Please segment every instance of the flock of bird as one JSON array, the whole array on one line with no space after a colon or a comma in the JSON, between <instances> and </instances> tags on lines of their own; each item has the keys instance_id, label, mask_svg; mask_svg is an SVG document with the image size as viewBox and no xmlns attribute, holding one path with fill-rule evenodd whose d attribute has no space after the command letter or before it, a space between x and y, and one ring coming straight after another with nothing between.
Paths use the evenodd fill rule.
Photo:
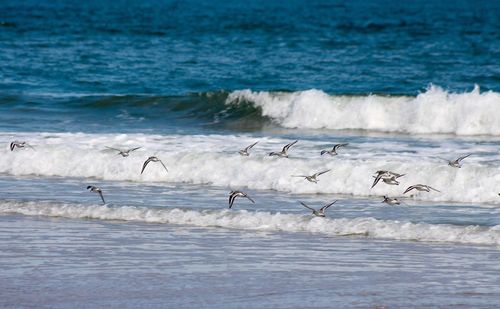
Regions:
<instances>
[{"instance_id":1,"label":"flock of bird","mask_svg":"<svg viewBox=\"0 0 500 309\"><path fill-rule=\"evenodd\" d=\"M385 170L378 170L373 177L374 179L371 189L381 181L389 185L399 185L398 178L405 176L405 174L400 174ZM232 208L237 197L244 197L253 203L256 202L244 192L237 190L229 192L229 208ZM336 200L316 210L302 202L299 203L304 207L312 211L312 214L319 217L325 217L325 211L336 202ZM442 192L430 186L423 184L415 184L407 188L403 193L403 195L413 190L429 192L431 191ZM270 152L268 156L275 156L283 158L288 158L288 152L290 148L296 144L298 139L285 145L280 152ZM290 175L293 177L300 177L312 183L318 183L318 177L332 170L325 170L309 175ZM158 162L162 165L166 172L169 172L166 166L157 156L150 156L143 164L140 174L142 174L150 162ZM320 154L334 156L338 155L337 151L342 147L348 146L348 143L335 144L331 150L322 150ZM128 157L130 153L142 147L137 147L123 150L106 146L107 149L118 151L117 155L124 157ZM26 142L14 141L10 145L10 150L13 151L17 148L23 148L28 147L35 150L35 148ZM461 168L461 161L470 156L470 154L460 157L454 160L448 161L449 166L457 168ZM102 190L96 186L90 185L86 189L99 195L104 205L106 204ZM393 205L399 205L402 203L396 198L392 198L384 195L382 203ZM242 156L250 156L250 150L259 143L256 142L237 152Z\"/></svg>"}]
</instances>

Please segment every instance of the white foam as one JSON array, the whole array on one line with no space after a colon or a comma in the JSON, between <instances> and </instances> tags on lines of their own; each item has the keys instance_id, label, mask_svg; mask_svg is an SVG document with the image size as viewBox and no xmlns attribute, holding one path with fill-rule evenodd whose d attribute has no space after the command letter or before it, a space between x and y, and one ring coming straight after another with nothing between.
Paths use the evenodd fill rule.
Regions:
<instances>
[{"instance_id":1,"label":"white foam","mask_svg":"<svg viewBox=\"0 0 500 309\"><path fill-rule=\"evenodd\" d=\"M59 134L30 134L28 141L35 145L36 149L17 150L12 152L6 147L0 151L0 173L12 175L32 175L93 178L108 180L143 182L184 182L196 184L211 184L224 187L262 189L307 194L321 193L348 194L359 196L401 196L406 187L415 184L427 184L443 192L419 192L413 197L418 200L493 203L500 203L498 192L500 185L500 165L482 161L477 157L468 158L461 169L449 167L444 160L420 156L396 154L380 156L376 153L367 155L366 149L345 149L344 154L334 158L320 156L316 142L300 141L290 152L290 160L267 156L268 151L281 149L285 141L277 139L261 139L258 145L253 149L250 157L241 157L236 153L239 148L255 140L251 137L225 136L160 136L113 134L104 135L63 133ZM381 169L408 174L401 178L401 186L391 186L381 183L371 190L374 172ZM144 146L124 159L113 151L105 150L104 146L121 147ZM168 174L157 164L151 162L142 176L140 172L143 162L151 155L157 155L169 168ZM313 184L291 175L310 174L327 169L333 170L321 176L319 183ZM7 145L8 136L0 135L0 139Z\"/></svg>"},{"instance_id":2,"label":"white foam","mask_svg":"<svg viewBox=\"0 0 500 309\"><path fill-rule=\"evenodd\" d=\"M226 210L204 210L200 211L175 208L169 209L124 206L118 207L96 206L87 206L75 204L58 204L47 202L5 202L0 202L0 214L14 213L32 216L45 216L81 219L117 220L188 225L204 227L220 227L247 230L299 232L305 232L329 235L359 235L377 238L437 242L450 242L467 244L500 245L500 226L487 227L475 226L460 226L444 224L431 224L384 220L379 220L372 218L357 218L353 219L335 218L322 218L300 215L263 212L234 211Z\"/></svg>"},{"instance_id":3,"label":"white foam","mask_svg":"<svg viewBox=\"0 0 500 309\"><path fill-rule=\"evenodd\" d=\"M478 85L471 92L461 93L450 93L436 86L430 86L427 91L415 97L401 96L394 96L390 97L377 95L361 96L331 96L319 90L312 90L289 93L271 92L255 92L248 90L235 91L228 96L226 104L237 104L242 101L249 102L261 108L263 115L271 118L278 124L286 128L331 129L353 129L423 134L436 133L442 133L462 135L500 135L500 94L492 91L480 93Z\"/></svg>"}]
</instances>

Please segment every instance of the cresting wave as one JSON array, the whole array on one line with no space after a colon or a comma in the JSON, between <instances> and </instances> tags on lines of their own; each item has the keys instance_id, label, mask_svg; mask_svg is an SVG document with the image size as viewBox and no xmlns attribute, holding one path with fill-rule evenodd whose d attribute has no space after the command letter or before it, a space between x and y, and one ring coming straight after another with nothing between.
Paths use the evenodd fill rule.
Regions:
<instances>
[{"instance_id":1,"label":"cresting wave","mask_svg":"<svg viewBox=\"0 0 500 309\"><path fill-rule=\"evenodd\" d=\"M197 184L209 184L223 187L274 190L302 194L349 194L357 196L382 196L403 197L402 193L408 186L421 183L429 185L443 192L418 192L411 198L408 193L404 197L418 200L493 203L500 203L498 192L500 185L500 167L487 161L482 163L479 157L471 157L461 169L449 167L444 160L433 158L434 151L424 156L416 155L404 155L400 153L379 155L388 146L380 145L381 150L370 148L350 149L337 157L320 156L319 151L323 146L310 141L300 141L287 159L270 157L266 154L274 150L280 150L286 141L279 139L262 138L249 157L242 157L236 153L238 149L255 141L253 137L231 136L198 136L126 134L113 134L105 135L60 133L56 134L32 134L28 139L36 148L11 151L7 148L0 151L0 173L17 176L27 175L77 177L119 181L171 183L182 182ZM392 186L381 183L372 189L373 175L376 170L389 170L405 174L399 186ZM145 159L154 154L170 168L168 173L160 166L150 163L143 175L139 174ZM129 148L143 146L125 159L104 146ZM321 176L317 184L292 176L310 174L328 169L332 171ZM7 136L0 136L0 140L8 146ZM495 157L487 160L499 160ZM483 147L483 151L490 151Z\"/></svg>"},{"instance_id":2,"label":"cresting wave","mask_svg":"<svg viewBox=\"0 0 500 309\"><path fill-rule=\"evenodd\" d=\"M0 205L0 214L14 213L31 216L44 216L83 219L115 220L186 225L205 227L219 227L249 230L321 233L325 235L348 236L354 235L401 240L427 241L434 242L450 242L467 244L500 245L500 226L487 227L475 226L459 226L443 224L430 224L405 222L367 218L346 219L342 218L321 218L303 215L285 214L278 213L220 210L205 210L201 211L175 208L171 209L165 209L125 206L114 207L102 206L89 206L77 204L61 204L46 202L16 202L2 201Z\"/></svg>"},{"instance_id":3,"label":"cresting wave","mask_svg":"<svg viewBox=\"0 0 500 309\"><path fill-rule=\"evenodd\" d=\"M329 95L319 90L310 90L290 93L280 92L256 92L249 90L234 91L230 93L226 101L227 105L252 104L262 110L262 115L270 118L279 125L288 128L311 129L362 130L419 134L491 135L500 135L500 118L497 113L500 108L500 94L490 91L481 93L477 85L471 92L461 93L450 93L436 86L430 86L427 91L414 97L406 96L382 96L378 95L358 96L341 96Z\"/></svg>"}]
</instances>

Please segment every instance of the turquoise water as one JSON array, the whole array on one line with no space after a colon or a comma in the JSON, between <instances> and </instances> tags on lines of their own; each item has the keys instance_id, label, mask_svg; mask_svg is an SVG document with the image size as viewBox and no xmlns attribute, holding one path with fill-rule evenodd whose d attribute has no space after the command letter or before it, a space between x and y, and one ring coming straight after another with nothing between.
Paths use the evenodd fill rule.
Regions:
<instances>
[{"instance_id":1,"label":"turquoise water","mask_svg":"<svg viewBox=\"0 0 500 309\"><path fill-rule=\"evenodd\" d=\"M41 308L318 308L453 307L495 308L500 300L499 261L500 231L500 80L500 6L496 1L413 2L369 1L226 1L0 1L0 145L0 291L0 308ZM404 174L399 185L373 184L373 174L380 169ZM324 219L313 217L300 201L317 208L336 200ZM256 203L238 197L232 210L227 209L230 190L244 190ZM441 191L403 193L406 188L420 182ZM296 139L287 159L268 156ZM349 143L334 157L319 154L337 143ZM325 171L316 184L295 176ZM152 161L141 175L143 163L150 155L159 157L169 170ZM468 154L461 168L449 167L446 161ZM101 188L106 204L85 188L91 184ZM384 194L402 201L399 207L381 203ZM107 147L126 149L142 147L123 157ZM258 141L248 157L241 157L237 151ZM31 147L8 149L12 141L26 141Z\"/></svg>"}]
</instances>

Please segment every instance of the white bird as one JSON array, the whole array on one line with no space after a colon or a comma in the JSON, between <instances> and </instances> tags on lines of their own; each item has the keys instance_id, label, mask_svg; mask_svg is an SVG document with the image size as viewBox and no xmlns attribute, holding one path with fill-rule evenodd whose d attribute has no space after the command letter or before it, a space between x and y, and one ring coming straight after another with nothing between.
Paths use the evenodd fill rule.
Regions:
<instances>
[{"instance_id":1,"label":"white bird","mask_svg":"<svg viewBox=\"0 0 500 309\"><path fill-rule=\"evenodd\" d=\"M269 153L269 156L276 156L288 158L288 153L287 153L290 147L294 145L294 144L298 142L298 140L295 141L284 146L281 152L273 152Z\"/></svg>"},{"instance_id":2,"label":"white bird","mask_svg":"<svg viewBox=\"0 0 500 309\"><path fill-rule=\"evenodd\" d=\"M391 205L400 205L401 202L396 198L392 198L385 196L383 196L384 200L381 202L384 203Z\"/></svg>"},{"instance_id":3,"label":"white bird","mask_svg":"<svg viewBox=\"0 0 500 309\"><path fill-rule=\"evenodd\" d=\"M150 156L144 163L142 168L141 173L142 174L146 167L149 163L150 162L160 162L161 164L168 173L168 169L167 168L161 160L154 156Z\"/></svg>"},{"instance_id":4,"label":"white bird","mask_svg":"<svg viewBox=\"0 0 500 309\"><path fill-rule=\"evenodd\" d=\"M453 167L461 168L462 165L460 163L462 160L470 156L472 154L468 154L468 155L463 156L456 159L457 160L448 161L448 165L452 166Z\"/></svg>"},{"instance_id":5,"label":"white bird","mask_svg":"<svg viewBox=\"0 0 500 309\"><path fill-rule=\"evenodd\" d=\"M130 152L134 151L141 148L142 147L130 148L132 149L123 150L106 146L105 147L112 150L118 151L118 155L122 155L122 157L128 157L130 154Z\"/></svg>"},{"instance_id":6,"label":"white bird","mask_svg":"<svg viewBox=\"0 0 500 309\"><path fill-rule=\"evenodd\" d=\"M319 217L323 217L327 216L325 214L326 209L327 209L331 206L337 202L337 200L336 200L331 203L327 205L324 206L318 210L315 209L307 205L303 202L300 202L301 205L311 210L312 210L312 214Z\"/></svg>"},{"instance_id":7,"label":"white bird","mask_svg":"<svg viewBox=\"0 0 500 309\"><path fill-rule=\"evenodd\" d=\"M375 179L373 183L371 188L373 188L381 179L384 183L388 184L393 185L399 185L399 183L396 179L403 176L405 176L405 174L400 174L388 171L382 170L380 170L376 172L376 176L373 176Z\"/></svg>"},{"instance_id":8,"label":"white bird","mask_svg":"<svg viewBox=\"0 0 500 309\"><path fill-rule=\"evenodd\" d=\"M241 150L239 150L239 154L243 156L249 156L249 152L247 152L259 142L256 142L252 144Z\"/></svg>"},{"instance_id":9,"label":"white bird","mask_svg":"<svg viewBox=\"0 0 500 309\"><path fill-rule=\"evenodd\" d=\"M229 194L229 208L233 208L232 207L234 203L236 198L239 197L245 197L251 201L253 203L255 203L256 202L247 195L247 194L240 191L231 191Z\"/></svg>"},{"instance_id":10,"label":"white bird","mask_svg":"<svg viewBox=\"0 0 500 309\"><path fill-rule=\"evenodd\" d=\"M420 184L416 184L409 187L405 190L403 194L405 194L410 191L415 189L416 190L421 191L430 192L430 190L433 190L437 192L442 192L438 190L427 185Z\"/></svg>"},{"instance_id":11,"label":"white bird","mask_svg":"<svg viewBox=\"0 0 500 309\"><path fill-rule=\"evenodd\" d=\"M26 142L24 142L14 141L10 143L10 150L13 151L16 147L20 148L29 147L33 149L34 149L34 147L30 145Z\"/></svg>"},{"instance_id":12,"label":"white bird","mask_svg":"<svg viewBox=\"0 0 500 309\"><path fill-rule=\"evenodd\" d=\"M332 170L330 169L325 171L319 172L309 176L307 175L292 175L292 177L302 177L309 181L310 182L317 183L319 180L316 178L319 176Z\"/></svg>"},{"instance_id":13,"label":"white bird","mask_svg":"<svg viewBox=\"0 0 500 309\"><path fill-rule=\"evenodd\" d=\"M327 150L323 150L321 151L321 155L328 154L332 156L338 155L337 151L340 147L344 147L348 145L348 143L341 143L343 144L338 144L334 145L333 149L329 151Z\"/></svg>"},{"instance_id":14,"label":"white bird","mask_svg":"<svg viewBox=\"0 0 500 309\"><path fill-rule=\"evenodd\" d=\"M103 204L106 204L103 196L102 191L101 189L95 186L87 186L87 190L90 190L90 192L94 192L99 194L103 202Z\"/></svg>"}]
</instances>

